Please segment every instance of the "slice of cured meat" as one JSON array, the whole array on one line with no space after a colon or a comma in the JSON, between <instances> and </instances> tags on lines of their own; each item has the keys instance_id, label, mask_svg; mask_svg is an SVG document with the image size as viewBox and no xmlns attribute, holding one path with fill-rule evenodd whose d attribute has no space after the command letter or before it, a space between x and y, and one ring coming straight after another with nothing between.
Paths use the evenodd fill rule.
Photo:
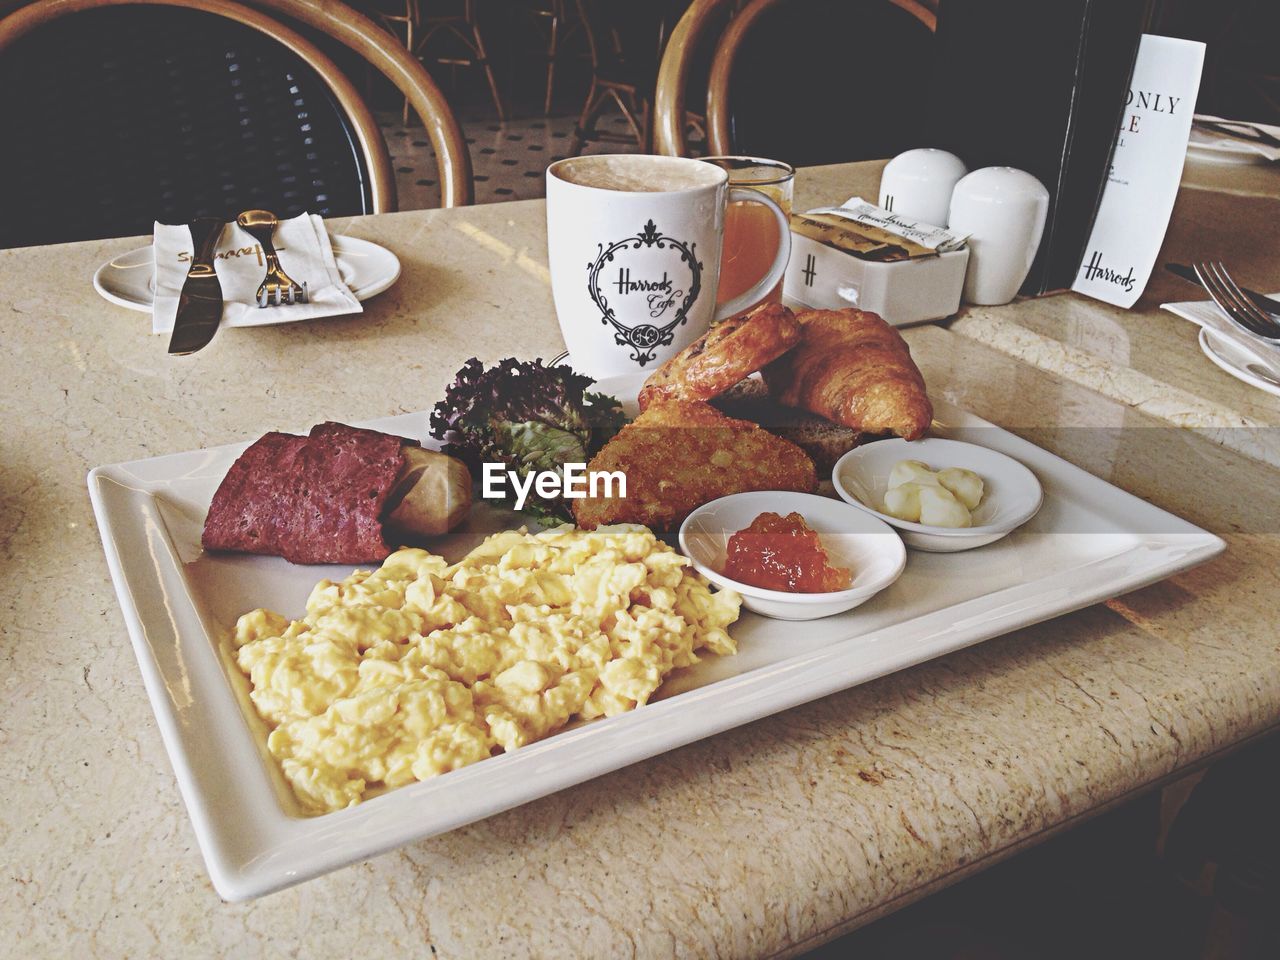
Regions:
<instances>
[{"instance_id":1,"label":"slice of cured meat","mask_svg":"<svg viewBox=\"0 0 1280 960\"><path fill-rule=\"evenodd\" d=\"M232 466L213 497L201 540L206 549L277 555L295 563L358 563L382 561L393 549L385 540L381 515L404 462L401 446L414 442L384 433L329 422L315 426L307 437L272 432L265 435L249 447Z\"/></svg>"}]
</instances>

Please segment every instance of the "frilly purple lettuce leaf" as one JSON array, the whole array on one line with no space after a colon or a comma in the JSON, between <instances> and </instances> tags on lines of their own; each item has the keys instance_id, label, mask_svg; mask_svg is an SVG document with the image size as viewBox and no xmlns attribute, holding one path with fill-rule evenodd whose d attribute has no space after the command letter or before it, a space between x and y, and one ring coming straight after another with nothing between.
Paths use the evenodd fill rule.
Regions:
<instances>
[{"instance_id":1,"label":"frilly purple lettuce leaf","mask_svg":"<svg viewBox=\"0 0 1280 960\"><path fill-rule=\"evenodd\" d=\"M467 361L430 415L431 435L442 442L443 451L464 461L477 479L485 462L499 463L523 476L532 471L559 471L564 463L586 463L627 421L617 399L586 391L594 381L564 365L546 367L540 359L525 361L507 358L486 370L476 357ZM543 519L572 521L568 501L561 497L547 499L531 494L524 509Z\"/></svg>"}]
</instances>

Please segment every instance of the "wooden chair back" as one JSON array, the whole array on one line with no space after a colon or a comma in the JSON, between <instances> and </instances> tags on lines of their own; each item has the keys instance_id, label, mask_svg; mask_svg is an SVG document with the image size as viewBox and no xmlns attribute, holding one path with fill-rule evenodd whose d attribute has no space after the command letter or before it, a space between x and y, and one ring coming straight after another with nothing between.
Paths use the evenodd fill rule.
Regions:
<instances>
[{"instance_id":1,"label":"wooden chair back","mask_svg":"<svg viewBox=\"0 0 1280 960\"><path fill-rule=\"evenodd\" d=\"M730 102L730 85L740 52L760 23L783 8L804 8L805 4L790 0L750 0L725 29L717 46L707 87L707 129L708 151L713 155L735 154L749 147L736 146L732 134L732 118ZM872 78L860 77L869 85L861 93L854 85L859 79L858 60L851 58L845 62L850 69L850 82L845 91L847 96L892 96L891 77ZM930 33L936 32L938 24L936 1L928 5L919 0L887 0L892 5L914 18ZM806 61L803 50L792 49L788 44L777 44L780 55L778 70L801 69ZM840 31L841 23L814 23L811 17L807 28L817 37L819 27L826 31ZM840 89L829 91L828 108L836 114L840 108ZM840 13L849 12L851 24L858 13L858 7L870 5L845 2ZM867 50L874 37L846 36L847 40ZM834 5L817 4L812 13L819 15L836 9ZM905 63L901 69L928 70L928 63ZM874 0L873 3L886 3L886 0ZM851 160L865 157L846 157Z\"/></svg>"},{"instance_id":2,"label":"wooden chair back","mask_svg":"<svg viewBox=\"0 0 1280 960\"><path fill-rule=\"evenodd\" d=\"M386 34L371 20L338 0L257 0L253 8L230 0L42 0L18 6L11 0L0 0L11 12L0 20L0 57L22 55L18 43L43 26L61 29L68 18L92 12L98 17L115 7L137 27L140 17L129 18L126 8L168 10L170 19L183 11L209 15L220 34L254 36L258 61L276 59L263 53L272 43L281 45L281 61L293 60L311 78L312 100L323 90L317 101L290 113L286 90L242 88L243 96L274 98L274 118L305 129L306 118L297 117L298 112L316 108L332 126L331 110L336 110L346 136L337 138L353 150L356 168L339 177L342 210L324 211L325 186L315 186L310 208L331 214L391 212L397 209L394 174L384 138L369 108L343 71L324 53L297 30L268 14L275 13L325 35L359 54L403 92L421 118L438 160L442 206L464 205L473 201L470 160L463 134L444 97L420 63L399 46L387 42ZM273 145L275 154L291 148L294 154L283 159L305 169L291 171L291 179L304 181L300 188L281 191L285 197L307 197L308 171L316 165L316 149ZM123 129L138 119L120 110L119 123ZM276 164L268 166L262 183L270 185L271 172L283 166L275 156ZM196 128L202 126L198 102L191 104ZM363 201L352 201L351 188L363 195ZM102 235L103 211L99 211L98 235ZM77 239L74 231L57 239ZM22 131L11 131L11 145ZM187 44L199 44L198 32ZM223 134L222 143L231 142L232 135ZM84 70L95 70L95 63L86 63ZM213 169L209 177L216 179L220 170ZM156 203L157 215L167 205ZM331 136L325 149L334 150ZM117 232L137 232L125 226ZM246 192L238 186L232 194ZM348 177L357 178L350 188ZM296 155L303 149L305 161Z\"/></svg>"},{"instance_id":3,"label":"wooden chair back","mask_svg":"<svg viewBox=\"0 0 1280 960\"><path fill-rule=\"evenodd\" d=\"M407 99L422 123L434 150L438 167L443 207L469 205L474 201L471 162L464 135L444 95L419 60L398 43L389 43L387 34L377 23L340 0L248 0L251 4L302 23L333 38L361 56L392 83Z\"/></svg>"},{"instance_id":4,"label":"wooden chair back","mask_svg":"<svg viewBox=\"0 0 1280 960\"><path fill-rule=\"evenodd\" d=\"M693 0L670 34L660 61L654 98L653 143L654 153L679 157L688 155L686 99L696 68L696 60L713 40L739 0Z\"/></svg>"}]
</instances>

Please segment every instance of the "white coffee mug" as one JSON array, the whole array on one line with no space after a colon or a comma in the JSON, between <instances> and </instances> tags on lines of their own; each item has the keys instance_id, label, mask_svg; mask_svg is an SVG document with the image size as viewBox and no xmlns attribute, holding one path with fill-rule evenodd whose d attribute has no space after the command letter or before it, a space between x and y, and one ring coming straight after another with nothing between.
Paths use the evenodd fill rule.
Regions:
<instances>
[{"instance_id":1,"label":"white coffee mug","mask_svg":"<svg viewBox=\"0 0 1280 960\"><path fill-rule=\"evenodd\" d=\"M946 227L953 188L968 170L961 159L948 151L935 148L920 148L907 151L895 157L887 164L882 173L878 205L905 218L918 220L934 226Z\"/></svg>"},{"instance_id":2,"label":"white coffee mug","mask_svg":"<svg viewBox=\"0 0 1280 960\"><path fill-rule=\"evenodd\" d=\"M548 251L553 295L561 329L574 369L598 379L653 369L707 331L712 322L735 315L763 300L782 278L791 250L789 223L777 204L754 190L728 187L725 169L693 159L640 155L596 155L561 160L547 167L547 215ZM766 276L744 294L716 308L726 202L759 202L772 210L781 236L778 253Z\"/></svg>"},{"instance_id":3,"label":"white coffee mug","mask_svg":"<svg viewBox=\"0 0 1280 960\"><path fill-rule=\"evenodd\" d=\"M1009 167L986 167L970 173L957 183L952 198L949 217L949 229L958 235L967 236L970 253L963 293L964 300L973 304L994 305L1011 302L1026 278L1039 247L1047 216L1049 193L1039 180L1027 172Z\"/></svg>"}]
</instances>

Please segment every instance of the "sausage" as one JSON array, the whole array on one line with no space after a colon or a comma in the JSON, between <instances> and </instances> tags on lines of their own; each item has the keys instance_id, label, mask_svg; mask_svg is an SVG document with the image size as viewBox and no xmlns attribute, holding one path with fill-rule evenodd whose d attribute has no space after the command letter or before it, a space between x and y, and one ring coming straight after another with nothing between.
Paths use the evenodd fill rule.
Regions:
<instances>
[{"instance_id":1,"label":"sausage","mask_svg":"<svg viewBox=\"0 0 1280 960\"><path fill-rule=\"evenodd\" d=\"M454 529L464 521L470 511L472 480L466 465L457 459L435 450L429 450L416 446L404 445L401 449L405 462L384 510L384 522L422 538L440 536Z\"/></svg>"}]
</instances>

